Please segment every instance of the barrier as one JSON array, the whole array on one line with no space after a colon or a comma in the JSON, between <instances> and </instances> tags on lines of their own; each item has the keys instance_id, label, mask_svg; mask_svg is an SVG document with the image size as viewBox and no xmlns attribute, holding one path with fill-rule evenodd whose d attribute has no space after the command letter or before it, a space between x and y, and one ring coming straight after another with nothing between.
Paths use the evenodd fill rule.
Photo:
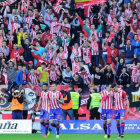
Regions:
<instances>
[{"instance_id":1,"label":"barrier","mask_svg":"<svg viewBox=\"0 0 140 140\"><path fill-rule=\"evenodd\" d=\"M64 121L61 121L60 126L61 126L60 131L60 133L96 133L104 133L103 128L103 122L100 120L71 120L72 121L68 120ZM32 129L32 121L30 120L0 120L0 134L28 134L26 133L30 134ZM140 131L140 120L126 120L125 123L125 133L139 133ZM40 127L40 123L39 122L35 122L33 125L33 129L40 131L40 128L42 133L46 132L45 131L45 129ZM111 133L118 133L117 130L116 126L116 122L114 119L112 122ZM55 133L55 129L50 126L53 130L52 133Z\"/></svg>"},{"instance_id":2,"label":"barrier","mask_svg":"<svg viewBox=\"0 0 140 140\"><path fill-rule=\"evenodd\" d=\"M104 133L103 126L103 121L101 120L73 120L73 121L68 120L66 121L61 121L60 127L61 125L60 132L61 133ZM125 133L139 133L140 131L140 120L126 120L125 123ZM114 119L112 122L111 133L118 133L116 126L116 122ZM35 128L40 128L40 124L39 122L34 125ZM42 126L41 128L41 132L44 132L44 128ZM55 133L55 129L51 127L53 129L52 133Z\"/></svg>"},{"instance_id":3,"label":"barrier","mask_svg":"<svg viewBox=\"0 0 140 140\"><path fill-rule=\"evenodd\" d=\"M32 121L30 120L0 120L0 134L31 134L32 132Z\"/></svg>"}]
</instances>

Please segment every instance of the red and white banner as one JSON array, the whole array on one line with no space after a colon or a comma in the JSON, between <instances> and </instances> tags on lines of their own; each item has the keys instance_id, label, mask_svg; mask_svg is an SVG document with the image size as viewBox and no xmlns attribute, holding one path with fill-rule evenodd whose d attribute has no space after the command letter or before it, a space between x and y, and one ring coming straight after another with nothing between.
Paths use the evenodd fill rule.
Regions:
<instances>
[{"instance_id":1,"label":"red and white banner","mask_svg":"<svg viewBox=\"0 0 140 140\"><path fill-rule=\"evenodd\" d=\"M79 1L78 3L76 0L75 5L75 7L78 8L87 6L92 5L97 5L102 4L108 1L109 0L98 0L84 1L84 2L80 0Z\"/></svg>"}]
</instances>

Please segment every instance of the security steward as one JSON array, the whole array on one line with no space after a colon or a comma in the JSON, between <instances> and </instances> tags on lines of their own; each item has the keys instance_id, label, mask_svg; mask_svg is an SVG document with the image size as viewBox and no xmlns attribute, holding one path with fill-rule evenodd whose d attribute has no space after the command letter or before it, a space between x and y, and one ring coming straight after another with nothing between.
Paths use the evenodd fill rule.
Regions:
<instances>
[{"instance_id":1,"label":"security steward","mask_svg":"<svg viewBox=\"0 0 140 140\"><path fill-rule=\"evenodd\" d=\"M88 111L90 106L90 120L92 120L96 118L96 120L99 120L100 118L100 112L99 114L98 110L100 106L100 102L99 101L101 98L101 94L97 92L97 88L94 88L90 91L92 92L89 96L89 98L87 104L87 109Z\"/></svg>"},{"instance_id":2,"label":"security steward","mask_svg":"<svg viewBox=\"0 0 140 140\"><path fill-rule=\"evenodd\" d=\"M13 93L9 95L9 97L8 101L13 103L11 103L12 115L12 119L22 119L23 115L23 100L24 100L22 95L21 94L19 90L15 90L12 92Z\"/></svg>"},{"instance_id":3,"label":"security steward","mask_svg":"<svg viewBox=\"0 0 140 140\"><path fill-rule=\"evenodd\" d=\"M78 93L74 90L74 86L72 85L69 86L69 90L73 103L73 109L72 107L73 111L75 120L78 120L78 115L79 117L78 110L80 106L80 94Z\"/></svg>"},{"instance_id":4,"label":"security steward","mask_svg":"<svg viewBox=\"0 0 140 140\"><path fill-rule=\"evenodd\" d=\"M72 111L73 105L73 104L70 93L66 91L62 90L61 91L61 92L63 96L64 104L61 105L62 111L63 120L66 120L67 114L69 116L70 120L74 120L73 109Z\"/></svg>"}]
</instances>

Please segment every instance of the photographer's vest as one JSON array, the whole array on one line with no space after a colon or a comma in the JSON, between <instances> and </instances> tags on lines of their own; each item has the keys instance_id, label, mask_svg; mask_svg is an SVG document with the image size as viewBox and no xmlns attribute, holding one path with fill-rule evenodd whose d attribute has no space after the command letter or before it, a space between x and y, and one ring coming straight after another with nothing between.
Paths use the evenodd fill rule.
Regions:
<instances>
[{"instance_id":1,"label":"photographer's vest","mask_svg":"<svg viewBox=\"0 0 140 140\"><path fill-rule=\"evenodd\" d=\"M91 109L92 109L96 107L98 107L99 109L100 105L100 104L99 100L101 99L101 94L97 93L93 93L89 95L91 96L91 97L90 108Z\"/></svg>"},{"instance_id":2,"label":"photographer's vest","mask_svg":"<svg viewBox=\"0 0 140 140\"><path fill-rule=\"evenodd\" d=\"M68 110L72 108L73 106L72 98L69 103L65 103L61 105L61 108L64 110ZM62 99L65 101L67 100L67 95Z\"/></svg>"},{"instance_id":3,"label":"photographer's vest","mask_svg":"<svg viewBox=\"0 0 140 140\"><path fill-rule=\"evenodd\" d=\"M19 102L16 98L12 98L12 100L11 107L12 111L17 110L21 110L22 112L23 108L23 103L19 103Z\"/></svg>"},{"instance_id":4,"label":"photographer's vest","mask_svg":"<svg viewBox=\"0 0 140 140\"><path fill-rule=\"evenodd\" d=\"M71 109L78 109L79 107L79 97L80 97L79 93L75 92L70 92L72 101L73 101L73 108Z\"/></svg>"}]
</instances>

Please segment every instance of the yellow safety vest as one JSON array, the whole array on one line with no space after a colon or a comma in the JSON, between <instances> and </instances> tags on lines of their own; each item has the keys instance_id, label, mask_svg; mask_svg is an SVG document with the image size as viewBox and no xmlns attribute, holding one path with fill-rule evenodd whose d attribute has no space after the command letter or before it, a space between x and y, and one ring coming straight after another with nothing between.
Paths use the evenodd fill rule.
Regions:
<instances>
[{"instance_id":1,"label":"yellow safety vest","mask_svg":"<svg viewBox=\"0 0 140 140\"><path fill-rule=\"evenodd\" d=\"M91 109L92 109L96 107L100 107L100 102L99 101L101 98L101 94L97 93L93 93L89 95L91 96L91 97L90 108Z\"/></svg>"},{"instance_id":2,"label":"yellow safety vest","mask_svg":"<svg viewBox=\"0 0 140 140\"><path fill-rule=\"evenodd\" d=\"M70 92L72 101L73 101L73 108L71 109L78 109L79 107L79 97L80 97L79 93L75 92Z\"/></svg>"}]
</instances>

